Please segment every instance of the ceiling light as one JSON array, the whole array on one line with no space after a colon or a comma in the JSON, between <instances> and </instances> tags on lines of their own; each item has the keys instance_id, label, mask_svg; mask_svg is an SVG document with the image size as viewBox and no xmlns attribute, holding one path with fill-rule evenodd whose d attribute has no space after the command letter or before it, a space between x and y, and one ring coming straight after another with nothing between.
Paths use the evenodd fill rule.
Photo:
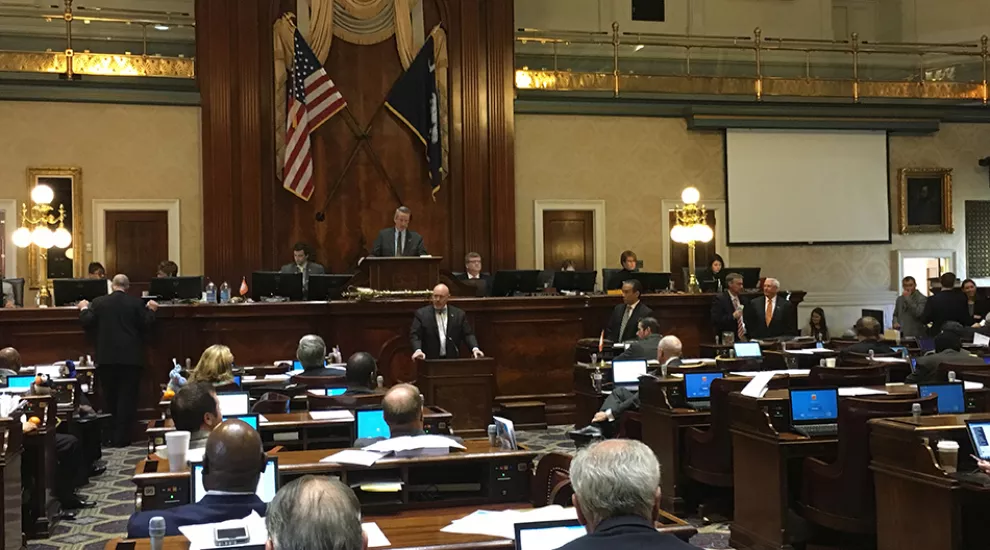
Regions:
<instances>
[{"instance_id":1,"label":"ceiling light","mask_svg":"<svg viewBox=\"0 0 990 550\"><path fill-rule=\"evenodd\" d=\"M153 26L156 30L163 31L167 31L171 28L169 26L162 24L157 24Z\"/></svg>"}]
</instances>

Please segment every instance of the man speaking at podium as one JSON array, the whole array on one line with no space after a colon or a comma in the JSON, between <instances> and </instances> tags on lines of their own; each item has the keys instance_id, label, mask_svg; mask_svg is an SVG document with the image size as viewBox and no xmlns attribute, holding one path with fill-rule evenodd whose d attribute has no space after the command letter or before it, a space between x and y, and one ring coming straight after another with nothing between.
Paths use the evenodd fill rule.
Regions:
<instances>
[{"instance_id":1,"label":"man speaking at podium","mask_svg":"<svg viewBox=\"0 0 990 550\"><path fill-rule=\"evenodd\" d=\"M370 255L376 257L420 256L428 254L421 235L408 229L412 211L407 207L401 206L395 210L394 219L394 227L383 229L378 235L373 245Z\"/></svg>"},{"instance_id":2,"label":"man speaking at podium","mask_svg":"<svg viewBox=\"0 0 990 550\"><path fill-rule=\"evenodd\" d=\"M450 295L448 287L442 283L433 288L432 304L419 309L415 313L410 332L410 339L412 347L415 351L412 356L412 360L455 358L459 357L459 348L466 342L471 349L474 358L485 357L478 345L477 340L468 322L464 311L456 307L447 305Z\"/></svg>"}]
</instances>

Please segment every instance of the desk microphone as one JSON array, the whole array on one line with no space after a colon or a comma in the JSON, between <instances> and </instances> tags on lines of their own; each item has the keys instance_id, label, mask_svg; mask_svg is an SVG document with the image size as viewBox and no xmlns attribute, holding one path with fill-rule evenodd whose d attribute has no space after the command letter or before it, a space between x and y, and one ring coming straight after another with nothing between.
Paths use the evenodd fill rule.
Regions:
<instances>
[{"instance_id":1,"label":"desk microphone","mask_svg":"<svg viewBox=\"0 0 990 550\"><path fill-rule=\"evenodd\" d=\"M446 337L447 343L447 351L448 349L447 357L450 358L451 356L449 351L452 347L454 352L453 358L459 358L460 356L458 347L450 337Z\"/></svg>"},{"instance_id":2,"label":"desk microphone","mask_svg":"<svg viewBox=\"0 0 990 550\"><path fill-rule=\"evenodd\" d=\"M166 531L166 524L165 519L161 516L156 516L150 519L148 528L149 530L150 546L152 550L162 550L164 545L164 539Z\"/></svg>"}]
</instances>

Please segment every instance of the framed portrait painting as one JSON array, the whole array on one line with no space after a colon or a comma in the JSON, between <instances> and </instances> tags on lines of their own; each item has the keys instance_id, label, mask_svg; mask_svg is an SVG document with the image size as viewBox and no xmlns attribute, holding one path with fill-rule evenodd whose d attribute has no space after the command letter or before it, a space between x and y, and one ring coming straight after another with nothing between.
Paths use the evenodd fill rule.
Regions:
<instances>
[{"instance_id":1,"label":"framed portrait painting","mask_svg":"<svg viewBox=\"0 0 990 550\"><path fill-rule=\"evenodd\" d=\"M951 177L952 169L934 168L903 168L898 171L899 192L898 197L899 203L898 216L900 233L953 233Z\"/></svg>"}]
</instances>

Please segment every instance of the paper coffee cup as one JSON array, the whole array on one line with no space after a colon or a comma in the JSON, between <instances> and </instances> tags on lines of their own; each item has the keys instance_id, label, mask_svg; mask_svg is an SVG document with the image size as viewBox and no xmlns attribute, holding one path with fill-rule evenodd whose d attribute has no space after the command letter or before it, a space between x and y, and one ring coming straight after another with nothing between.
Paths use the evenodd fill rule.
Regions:
<instances>
[{"instance_id":1,"label":"paper coffee cup","mask_svg":"<svg viewBox=\"0 0 990 550\"><path fill-rule=\"evenodd\" d=\"M190 438L190 432L186 431L172 431L165 434L166 444L166 452L169 463L170 472L178 472L183 471L186 466L186 459L189 448Z\"/></svg>"},{"instance_id":2,"label":"paper coffee cup","mask_svg":"<svg viewBox=\"0 0 990 550\"><path fill-rule=\"evenodd\" d=\"M835 367L836 365L836 360L835 356L830 358L825 358L825 366L828 367Z\"/></svg>"},{"instance_id":3,"label":"paper coffee cup","mask_svg":"<svg viewBox=\"0 0 990 550\"><path fill-rule=\"evenodd\" d=\"M937 450L939 455L939 459L942 469L947 473L952 473L956 472L958 463L959 443L952 440L942 440L937 443Z\"/></svg>"}]
</instances>

